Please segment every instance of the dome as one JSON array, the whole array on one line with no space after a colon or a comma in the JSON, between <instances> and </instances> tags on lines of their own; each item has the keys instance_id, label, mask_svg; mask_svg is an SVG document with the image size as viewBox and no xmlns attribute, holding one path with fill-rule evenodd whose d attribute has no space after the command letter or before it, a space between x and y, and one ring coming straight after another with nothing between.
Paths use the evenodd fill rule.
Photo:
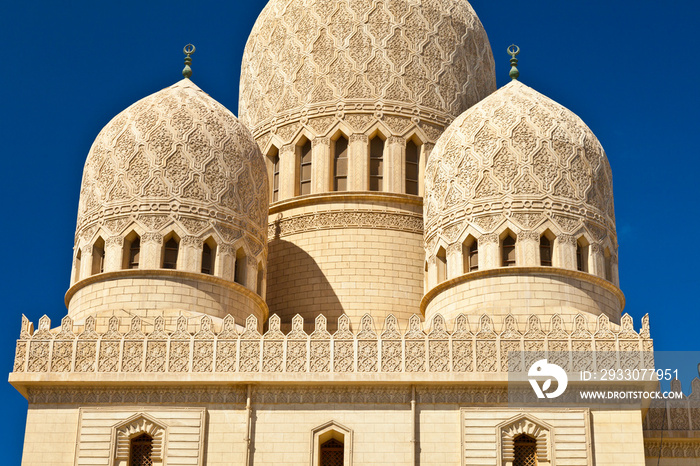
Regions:
<instances>
[{"instance_id":1,"label":"dome","mask_svg":"<svg viewBox=\"0 0 700 466\"><path fill-rule=\"evenodd\" d=\"M611 170L603 148L596 137L580 118L569 110L518 81L514 80L459 116L442 135L431 155L426 171L426 195L424 200L425 236L429 256L440 241L449 246L462 237L469 227L475 236L493 232L505 222L511 229L528 232L549 224L560 235L587 235L590 243L609 244L614 255L617 246L615 228Z\"/></svg>"},{"instance_id":2,"label":"dome","mask_svg":"<svg viewBox=\"0 0 700 466\"><path fill-rule=\"evenodd\" d=\"M390 120L402 116L436 126L437 136L459 114L495 90L494 62L486 32L467 0L424 0L420 2L404 0L271 0L256 21L245 48L240 85L240 119L250 126L257 138L274 129L285 144L285 137L292 129L279 127L299 120L315 135L322 136L335 114L365 113ZM325 116L326 120L313 122L315 116ZM403 122L394 122L394 126L401 126ZM266 139L260 145L264 151Z\"/></svg>"},{"instance_id":3,"label":"dome","mask_svg":"<svg viewBox=\"0 0 700 466\"><path fill-rule=\"evenodd\" d=\"M266 248L268 195L268 181L264 162L258 147L248 129L228 110L187 79L151 95L130 106L110 121L98 135L89 152L83 173L75 244L89 242L96 232L106 236L124 236L132 225L138 225L144 232L161 230L169 224L176 224L181 234L199 237L213 228L225 245L244 241L248 253L258 257Z\"/></svg>"}]
</instances>

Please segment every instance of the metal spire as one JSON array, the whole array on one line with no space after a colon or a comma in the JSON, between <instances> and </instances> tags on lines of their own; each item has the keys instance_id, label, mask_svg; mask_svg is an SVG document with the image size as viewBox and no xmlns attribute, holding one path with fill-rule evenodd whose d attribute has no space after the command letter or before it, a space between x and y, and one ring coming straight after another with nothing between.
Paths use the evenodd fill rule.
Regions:
<instances>
[{"instance_id":1,"label":"metal spire","mask_svg":"<svg viewBox=\"0 0 700 466\"><path fill-rule=\"evenodd\" d=\"M515 57L520 53L520 49L517 45L513 44L508 49L508 53L511 57L510 61L511 69L509 75L513 80L517 80L520 75L518 68L517 70L518 59Z\"/></svg>"},{"instance_id":2,"label":"metal spire","mask_svg":"<svg viewBox=\"0 0 700 466\"><path fill-rule=\"evenodd\" d=\"M183 51L186 56L185 61L184 59L185 66L182 72L183 76L188 79L192 76L192 70L190 66L192 63L191 55L195 52L196 49L194 45L188 43L183 49Z\"/></svg>"}]
</instances>

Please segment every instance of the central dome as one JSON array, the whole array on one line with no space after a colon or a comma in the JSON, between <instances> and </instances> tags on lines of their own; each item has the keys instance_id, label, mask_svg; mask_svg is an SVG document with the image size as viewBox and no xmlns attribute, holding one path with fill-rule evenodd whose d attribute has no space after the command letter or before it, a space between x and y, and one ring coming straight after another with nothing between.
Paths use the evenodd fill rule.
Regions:
<instances>
[{"instance_id":1,"label":"central dome","mask_svg":"<svg viewBox=\"0 0 700 466\"><path fill-rule=\"evenodd\" d=\"M243 57L239 111L241 120L252 129L256 138L274 127L279 119L291 120L309 117L317 113L366 110L372 113L396 113L428 120L443 127L469 107L495 90L494 60L485 30L469 3L464 0L357 0L271 0L260 15L250 35Z\"/></svg>"}]
</instances>

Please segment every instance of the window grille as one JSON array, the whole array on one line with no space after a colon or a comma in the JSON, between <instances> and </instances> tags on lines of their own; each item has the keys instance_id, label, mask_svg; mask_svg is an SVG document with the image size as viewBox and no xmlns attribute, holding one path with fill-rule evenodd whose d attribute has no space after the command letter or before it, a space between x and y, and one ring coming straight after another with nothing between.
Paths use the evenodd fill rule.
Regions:
<instances>
[{"instance_id":1,"label":"window grille","mask_svg":"<svg viewBox=\"0 0 700 466\"><path fill-rule=\"evenodd\" d=\"M406 194L417 195L419 194L419 156L418 147L412 140L408 140L406 144L406 161L405 165L406 175Z\"/></svg>"},{"instance_id":2,"label":"window grille","mask_svg":"<svg viewBox=\"0 0 700 466\"><path fill-rule=\"evenodd\" d=\"M299 194L302 195L311 194L311 182L312 160L311 140L307 140L301 147L300 166L300 190Z\"/></svg>"},{"instance_id":3,"label":"window grille","mask_svg":"<svg viewBox=\"0 0 700 466\"><path fill-rule=\"evenodd\" d=\"M143 434L130 440L130 457L129 466L149 466L153 465L152 455L153 443L153 439L146 434Z\"/></svg>"},{"instance_id":4,"label":"window grille","mask_svg":"<svg viewBox=\"0 0 700 466\"><path fill-rule=\"evenodd\" d=\"M515 240L512 236L508 236L503 240L502 247L502 266L507 267L514 266L516 265L515 250Z\"/></svg>"},{"instance_id":5,"label":"window grille","mask_svg":"<svg viewBox=\"0 0 700 466\"><path fill-rule=\"evenodd\" d=\"M347 154L348 150L348 140L344 137L341 136L334 144L334 191L347 191L348 160Z\"/></svg>"},{"instance_id":6,"label":"window grille","mask_svg":"<svg viewBox=\"0 0 700 466\"><path fill-rule=\"evenodd\" d=\"M537 466L537 447L536 440L533 438L523 434L515 438L514 443L514 457L513 466Z\"/></svg>"},{"instance_id":7,"label":"window grille","mask_svg":"<svg viewBox=\"0 0 700 466\"><path fill-rule=\"evenodd\" d=\"M344 447L343 443L335 439L330 439L321 445L320 452L320 466L343 466L344 462Z\"/></svg>"},{"instance_id":8,"label":"window grille","mask_svg":"<svg viewBox=\"0 0 700 466\"><path fill-rule=\"evenodd\" d=\"M540 237L540 252L541 266L552 266L552 245L550 240L545 236Z\"/></svg>"},{"instance_id":9,"label":"window grille","mask_svg":"<svg viewBox=\"0 0 700 466\"><path fill-rule=\"evenodd\" d=\"M383 191L383 162L384 142L378 135L370 141L370 191Z\"/></svg>"}]
</instances>

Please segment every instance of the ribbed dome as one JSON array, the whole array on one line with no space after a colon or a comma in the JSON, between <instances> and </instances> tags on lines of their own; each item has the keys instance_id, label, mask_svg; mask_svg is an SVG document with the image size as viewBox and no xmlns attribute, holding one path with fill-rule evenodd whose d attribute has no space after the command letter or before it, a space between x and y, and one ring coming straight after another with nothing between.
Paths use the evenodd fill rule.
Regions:
<instances>
[{"instance_id":1,"label":"ribbed dome","mask_svg":"<svg viewBox=\"0 0 700 466\"><path fill-rule=\"evenodd\" d=\"M100 227L109 234L120 235L130 225L136 222L146 231L157 231L175 221L185 233L196 236L212 225L227 244L244 237L249 253L256 255L266 247L268 195L268 183L265 165L257 145L249 132L232 113L186 78L174 85L145 98L127 108L106 125L97 137L88 155L83 176L77 224L76 241L82 236L87 242Z\"/></svg>"},{"instance_id":2,"label":"ribbed dome","mask_svg":"<svg viewBox=\"0 0 700 466\"><path fill-rule=\"evenodd\" d=\"M530 230L549 220L567 235L587 230L593 240L602 243L607 238L616 246L611 170L605 153L598 140L582 120L569 110L518 81L513 81L460 115L443 134L431 155L426 171L426 193L424 201L425 235L429 251L442 237L449 245L471 225L479 233L491 232L506 219L522 230Z\"/></svg>"},{"instance_id":3,"label":"ribbed dome","mask_svg":"<svg viewBox=\"0 0 700 466\"><path fill-rule=\"evenodd\" d=\"M271 0L260 15L250 35L243 58L239 105L241 120L250 126L256 138L285 122L301 119L318 135L323 135L324 123L309 121L314 115L341 112L362 112L404 115L438 124L440 132L457 115L495 90L494 62L486 32L467 0Z\"/></svg>"}]
</instances>

